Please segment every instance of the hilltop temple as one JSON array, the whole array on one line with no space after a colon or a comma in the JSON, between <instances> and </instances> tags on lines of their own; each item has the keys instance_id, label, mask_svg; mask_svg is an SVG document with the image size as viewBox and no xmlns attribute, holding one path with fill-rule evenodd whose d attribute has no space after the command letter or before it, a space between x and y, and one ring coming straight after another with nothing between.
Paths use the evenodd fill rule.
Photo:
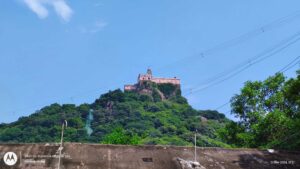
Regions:
<instances>
[{"instance_id":1,"label":"hilltop temple","mask_svg":"<svg viewBox=\"0 0 300 169\"><path fill-rule=\"evenodd\" d=\"M143 83L144 81L148 81L153 82L157 84L167 84L180 85L180 79L176 78L177 77L171 78L163 78L153 77L151 69L147 69L147 73L145 74L139 74L138 77L137 84L131 85L125 85L124 87L124 91L133 91L137 89L138 85Z\"/></svg>"}]
</instances>

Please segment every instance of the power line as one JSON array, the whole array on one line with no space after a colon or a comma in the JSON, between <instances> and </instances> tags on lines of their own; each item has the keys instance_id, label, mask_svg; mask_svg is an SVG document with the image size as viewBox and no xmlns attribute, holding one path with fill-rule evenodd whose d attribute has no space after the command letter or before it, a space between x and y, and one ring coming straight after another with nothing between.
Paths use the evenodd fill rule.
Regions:
<instances>
[{"instance_id":1,"label":"power line","mask_svg":"<svg viewBox=\"0 0 300 169\"><path fill-rule=\"evenodd\" d=\"M288 70L295 66L296 65L300 63L300 56L298 56L295 58L290 62L286 65L279 71L277 72L281 72L283 73ZM227 102L221 105L214 109L214 110L218 110L224 107L230 103L230 101Z\"/></svg>"},{"instance_id":2,"label":"power line","mask_svg":"<svg viewBox=\"0 0 300 169\"><path fill-rule=\"evenodd\" d=\"M238 71L226 78L211 84L203 88L197 90L192 93L194 93L205 90L206 89L219 84L232 78L233 77L234 77L250 67L266 59L267 58L272 56L278 53L280 51L276 52L267 56L268 57L265 57L260 60L253 63L251 63L245 67ZM284 48L280 49L281 50L282 50L289 46L289 45ZM300 38L298 39L297 40L297 41L300 40ZM295 40L294 44L296 42Z\"/></svg>"},{"instance_id":3,"label":"power line","mask_svg":"<svg viewBox=\"0 0 300 169\"><path fill-rule=\"evenodd\" d=\"M204 58L205 56L213 54L218 52L235 45L240 44L248 40L266 32L274 29L275 28L288 23L296 19L300 14L300 10L298 10L293 13L283 17L277 19L269 23L250 31L235 38L228 40L217 45L208 49L204 50L198 54L196 55L182 58L170 64L160 68L157 69L160 70L175 64L181 63L185 60L193 58L198 57Z\"/></svg>"},{"instance_id":4,"label":"power line","mask_svg":"<svg viewBox=\"0 0 300 169\"><path fill-rule=\"evenodd\" d=\"M216 81L221 78L227 74L231 74L230 73L235 71L235 70L240 68L246 65L263 56L273 50L274 50L279 47L283 44L286 43L291 40L295 37L299 35L300 35L300 32L297 33L286 39L271 47L259 54L239 64L224 71L202 82L198 85L203 84L212 83L212 81Z\"/></svg>"},{"instance_id":5,"label":"power line","mask_svg":"<svg viewBox=\"0 0 300 169\"><path fill-rule=\"evenodd\" d=\"M300 64L300 61L298 61L298 62L290 66L290 67L283 71L284 72L285 72L292 68L298 64Z\"/></svg>"},{"instance_id":6,"label":"power line","mask_svg":"<svg viewBox=\"0 0 300 169\"><path fill-rule=\"evenodd\" d=\"M300 13L300 9L291 14L281 18L275 20L269 23L255 29L239 36L237 37L221 43L213 47L208 49L201 52L200 55L203 58L208 55L210 55L230 47L239 44L259 35L271 30L277 27L288 23L299 17ZM36 106L32 106L22 109L17 109L20 110L28 110L36 107L40 107L44 105L38 105ZM194 56L183 58L177 61L177 62L181 62L182 60L196 57L199 55L195 55L197 56ZM79 94L74 96L68 97L72 99L81 96L84 94ZM17 110L11 110L13 111L8 111L10 112L14 112ZM96 91L94 90L90 90L89 92ZM88 92L81 92L85 94ZM223 72L222 77L224 73L225 72Z\"/></svg>"},{"instance_id":7,"label":"power line","mask_svg":"<svg viewBox=\"0 0 300 169\"><path fill-rule=\"evenodd\" d=\"M299 62L300 64L300 56L297 56L297 57L285 66L278 72L283 72L281 73L285 72L290 69L297 65Z\"/></svg>"},{"instance_id":8,"label":"power line","mask_svg":"<svg viewBox=\"0 0 300 169\"><path fill-rule=\"evenodd\" d=\"M222 76L221 76L210 82L205 85L200 85L205 87L198 89L197 88L199 87L195 87L196 90L186 94L186 96L206 89L210 87L214 86L223 82L235 76L252 66L274 55L287 48L291 45L295 43L300 40L300 38L293 40L295 37L300 35L300 32L298 32L291 37L281 42L270 49L267 50L262 53L243 63L238 65L238 68L233 69L227 73L222 72ZM291 42L289 41L294 40ZM276 48L281 47L278 49Z\"/></svg>"},{"instance_id":9,"label":"power line","mask_svg":"<svg viewBox=\"0 0 300 169\"><path fill-rule=\"evenodd\" d=\"M230 101L227 102L221 105L214 109L214 110L218 110L228 105L229 103L230 105Z\"/></svg>"}]
</instances>

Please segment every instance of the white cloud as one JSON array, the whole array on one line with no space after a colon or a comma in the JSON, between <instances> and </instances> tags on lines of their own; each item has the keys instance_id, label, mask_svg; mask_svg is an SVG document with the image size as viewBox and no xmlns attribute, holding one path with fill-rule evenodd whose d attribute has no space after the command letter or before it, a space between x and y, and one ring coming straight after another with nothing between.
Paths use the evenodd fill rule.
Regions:
<instances>
[{"instance_id":1,"label":"white cloud","mask_svg":"<svg viewBox=\"0 0 300 169\"><path fill-rule=\"evenodd\" d=\"M67 5L65 1L61 0L54 0L53 5L56 12L60 17L67 21L69 20L72 14L72 9Z\"/></svg>"},{"instance_id":2,"label":"white cloud","mask_svg":"<svg viewBox=\"0 0 300 169\"><path fill-rule=\"evenodd\" d=\"M68 5L65 0L24 0L24 3L34 12L38 15L38 17L42 19L47 17L48 15L48 10L46 6L52 6L54 9L57 15L60 17L65 21L69 21L71 17L73 12L71 8Z\"/></svg>"},{"instance_id":3,"label":"white cloud","mask_svg":"<svg viewBox=\"0 0 300 169\"><path fill-rule=\"evenodd\" d=\"M41 18L46 18L48 15L48 11L41 2L40 2L36 0L24 0L24 1L30 9L34 12Z\"/></svg>"}]
</instances>

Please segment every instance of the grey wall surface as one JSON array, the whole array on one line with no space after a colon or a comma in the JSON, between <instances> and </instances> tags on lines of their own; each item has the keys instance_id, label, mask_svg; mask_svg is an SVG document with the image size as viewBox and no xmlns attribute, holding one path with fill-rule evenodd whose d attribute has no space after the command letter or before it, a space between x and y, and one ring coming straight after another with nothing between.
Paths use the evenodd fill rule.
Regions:
<instances>
[{"instance_id":1,"label":"grey wall surface","mask_svg":"<svg viewBox=\"0 0 300 169\"><path fill-rule=\"evenodd\" d=\"M65 143L62 152L63 155L60 168L63 169L182 169L177 159L177 158L194 161L194 151L193 147L154 146L132 146L110 145L91 144L69 143ZM275 151L274 153L253 149L234 149L212 148L197 148L197 161L200 162L201 166L207 169L243 169L288 168L300 168L300 152ZM58 144L0 144L0 169L53 169L58 168ZM7 152L14 152L18 157L17 163L12 166L7 166L4 162L3 156Z\"/></svg>"}]
</instances>

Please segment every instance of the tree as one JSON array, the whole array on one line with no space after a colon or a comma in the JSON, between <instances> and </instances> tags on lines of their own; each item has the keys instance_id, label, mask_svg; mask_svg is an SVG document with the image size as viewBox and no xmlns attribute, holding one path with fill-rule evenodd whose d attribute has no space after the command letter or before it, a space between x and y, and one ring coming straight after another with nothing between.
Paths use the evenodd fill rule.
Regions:
<instances>
[{"instance_id":1,"label":"tree","mask_svg":"<svg viewBox=\"0 0 300 169\"><path fill-rule=\"evenodd\" d=\"M292 118L300 118L300 70L298 71L297 72L297 78L294 79L294 78L288 80L286 83L284 90L284 97L286 98L285 102L285 106L290 108L287 111L288 116Z\"/></svg>"},{"instance_id":2,"label":"tree","mask_svg":"<svg viewBox=\"0 0 300 169\"><path fill-rule=\"evenodd\" d=\"M225 128L218 131L218 136L223 140L228 143L243 147L263 147L270 148L268 147L291 149L300 149L300 134L298 134L300 129L299 106L300 108L300 77L299 72L297 78L286 80L282 73L278 73L270 77L263 81L246 82L244 87L241 90L240 94L235 95L231 100L232 113L236 115L240 120L237 122L230 122Z\"/></svg>"},{"instance_id":3,"label":"tree","mask_svg":"<svg viewBox=\"0 0 300 169\"><path fill-rule=\"evenodd\" d=\"M270 112L272 112L276 109L282 110L284 103L284 99L282 91L283 85L284 87L285 77L280 72L274 76L270 77L264 81L246 82L244 87L241 90L240 94L234 96L231 100L232 113L236 115L242 122L241 124L245 126L247 130L251 130L251 125L259 122L263 118Z\"/></svg>"},{"instance_id":4,"label":"tree","mask_svg":"<svg viewBox=\"0 0 300 169\"><path fill-rule=\"evenodd\" d=\"M102 143L107 144L130 144L135 145L139 144L140 140L140 136L139 138L138 135L135 134L131 136L131 135L125 133L124 129L120 127L117 127L109 134L105 136L102 142Z\"/></svg>"}]
</instances>

